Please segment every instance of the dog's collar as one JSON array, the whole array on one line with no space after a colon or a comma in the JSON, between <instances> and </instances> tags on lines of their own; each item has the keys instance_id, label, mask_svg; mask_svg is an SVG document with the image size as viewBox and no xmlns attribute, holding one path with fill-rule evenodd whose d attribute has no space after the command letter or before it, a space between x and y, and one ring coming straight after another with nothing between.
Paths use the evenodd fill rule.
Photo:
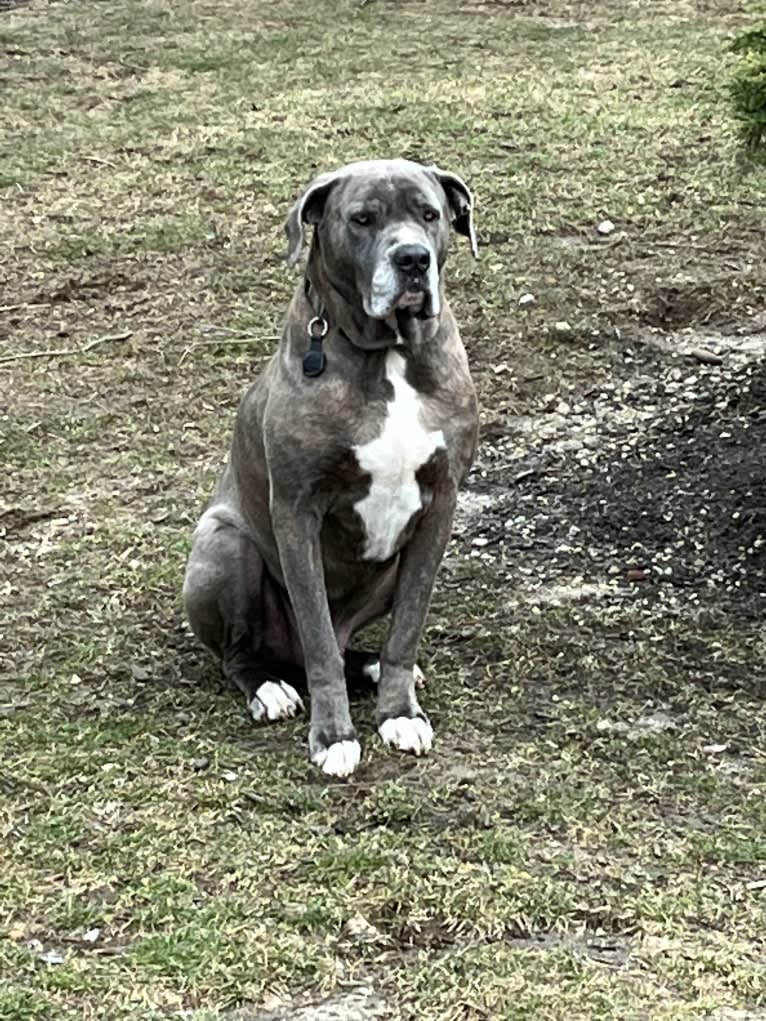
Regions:
<instances>
[{"instance_id":1,"label":"dog's collar","mask_svg":"<svg viewBox=\"0 0 766 1021\"><path fill-rule=\"evenodd\" d=\"M315 378L322 374L326 367L326 357L323 350L323 341L329 331L329 323L325 304L321 300L307 273L304 278L304 293L313 315L307 324L307 329L310 345L303 358L303 375L309 378ZM394 315L393 320L387 319L385 324L390 333L389 337L377 343L361 344L354 341L344 329L342 323L335 323L336 331L352 345L366 351L372 351L396 347L404 342Z\"/></svg>"},{"instance_id":2,"label":"dog's collar","mask_svg":"<svg viewBox=\"0 0 766 1021\"><path fill-rule=\"evenodd\" d=\"M319 377L324 371L326 366L326 357L323 350L323 341L329 328L324 307L321 302L317 311L312 299L310 279L306 275L304 283L304 291L308 301L315 313L307 325L307 332L310 339L310 346L303 358L303 375L309 378Z\"/></svg>"}]
</instances>

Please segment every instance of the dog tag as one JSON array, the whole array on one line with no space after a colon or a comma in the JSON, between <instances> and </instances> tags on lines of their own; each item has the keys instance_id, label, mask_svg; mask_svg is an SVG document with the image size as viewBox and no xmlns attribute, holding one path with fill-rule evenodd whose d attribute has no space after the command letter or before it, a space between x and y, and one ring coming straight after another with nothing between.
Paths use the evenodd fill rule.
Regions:
<instances>
[{"instance_id":1,"label":"dog tag","mask_svg":"<svg viewBox=\"0 0 766 1021\"><path fill-rule=\"evenodd\" d=\"M322 338L318 337L312 336L311 340L310 349L304 356L303 361L303 373L305 377L314 378L319 376L325 371L326 361L326 357L322 349Z\"/></svg>"}]
</instances>

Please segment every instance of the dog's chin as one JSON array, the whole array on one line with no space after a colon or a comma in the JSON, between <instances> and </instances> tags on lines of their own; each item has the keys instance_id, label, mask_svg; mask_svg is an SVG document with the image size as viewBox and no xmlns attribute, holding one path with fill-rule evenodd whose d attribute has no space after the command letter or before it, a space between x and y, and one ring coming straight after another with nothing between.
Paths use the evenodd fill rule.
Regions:
<instances>
[{"instance_id":1,"label":"dog's chin","mask_svg":"<svg viewBox=\"0 0 766 1021\"><path fill-rule=\"evenodd\" d=\"M372 305L365 302L365 312L373 318L381 320L388 320L393 315L404 318L430 319L438 314L434 307L434 303L430 292L420 289L407 289L399 293L394 300L383 305L379 304Z\"/></svg>"},{"instance_id":2,"label":"dog's chin","mask_svg":"<svg viewBox=\"0 0 766 1021\"><path fill-rule=\"evenodd\" d=\"M421 290L408 290L402 292L397 299L394 308L397 311L406 311L415 316L420 314L425 308L427 301L427 297L425 291Z\"/></svg>"},{"instance_id":3,"label":"dog's chin","mask_svg":"<svg viewBox=\"0 0 766 1021\"><path fill-rule=\"evenodd\" d=\"M430 290L420 290L418 291L406 291L400 296L395 308L396 313L405 317L415 318L419 320L429 320L437 317L439 313L438 303Z\"/></svg>"}]
</instances>

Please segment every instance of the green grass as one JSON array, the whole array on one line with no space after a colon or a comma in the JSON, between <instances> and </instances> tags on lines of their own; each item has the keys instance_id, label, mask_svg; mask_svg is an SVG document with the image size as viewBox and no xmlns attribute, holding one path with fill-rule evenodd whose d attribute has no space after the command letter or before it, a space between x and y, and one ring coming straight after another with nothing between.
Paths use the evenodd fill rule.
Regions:
<instances>
[{"instance_id":1,"label":"green grass","mask_svg":"<svg viewBox=\"0 0 766 1021\"><path fill-rule=\"evenodd\" d=\"M482 257L477 265L456 242L449 277L491 436L513 414L539 414L541 395L580 392L635 378L631 345L669 314L669 329L739 331L766 302L763 170L739 166L737 128L729 116L730 38L753 25L729 3L529 1L517 4L370 2L189 3L171 6L127 0L115 4L24 6L2 12L3 114L0 130L0 357L68 348L75 354L0 362L0 447L5 475L0 511L0 835L0 1021L220 1020L238 1006L251 1012L372 985L391 1018L676 1021L765 1009L763 969L766 753L762 628L713 610L654 615L627 601L544 606L538 614L509 599L509 582L480 561L456 556L438 588L421 654L438 745L426 762L403 760L374 741L371 698L359 695L352 708L364 741L363 765L352 782L327 784L307 762L304 720L258 731L181 622L179 587L191 529L221 463L240 392L271 350L296 276L281 263L287 206L313 173L352 158L394 154L432 160L464 174L477 195ZM608 216L618 228L610 243L593 243L595 225ZM79 352L90 340L131 331L130 338ZM664 731L641 723L658 711L673 721ZM550 324L567 319L571 339L556 340ZM516 300L529 289L538 302L521 312Z\"/></svg>"}]
</instances>

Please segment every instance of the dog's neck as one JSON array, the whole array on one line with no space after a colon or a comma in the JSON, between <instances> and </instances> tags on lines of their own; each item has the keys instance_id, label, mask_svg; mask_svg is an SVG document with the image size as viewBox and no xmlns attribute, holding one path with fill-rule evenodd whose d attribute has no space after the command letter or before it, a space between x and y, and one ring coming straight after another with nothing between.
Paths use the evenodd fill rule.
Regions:
<instances>
[{"instance_id":1,"label":"dog's neck","mask_svg":"<svg viewBox=\"0 0 766 1021\"><path fill-rule=\"evenodd\" d=\"M307 298L314 314L326 319L329 328L339 330L348 341L357 348L369 351L378 351L403 344L409 347L417 347L435 333L438 321L418 319L406 312L395 312L385 320L376 319L368 316L358 295L343 293L342 284L337 284L330 279L325 269L315 243L310 252L306 269L305 284Z\"/></svg>"}]
</instances>

